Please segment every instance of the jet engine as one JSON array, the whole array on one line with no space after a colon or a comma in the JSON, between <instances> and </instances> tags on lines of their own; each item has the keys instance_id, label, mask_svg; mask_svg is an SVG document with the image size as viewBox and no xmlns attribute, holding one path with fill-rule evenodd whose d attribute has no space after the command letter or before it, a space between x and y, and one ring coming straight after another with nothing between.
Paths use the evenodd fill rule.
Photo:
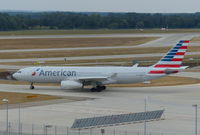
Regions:
<instances>
[{"instance_id":1,"label":"jet engine","mask_svg":"<svg viewBox=\"0 0 200 135\"><path fill-rule=\"evenodd\" d=\"M82 88L83 84L81 82L73 80L64 80L66 81L61 81L61 89L78 89Z\"/></svg>"}]
</instances>

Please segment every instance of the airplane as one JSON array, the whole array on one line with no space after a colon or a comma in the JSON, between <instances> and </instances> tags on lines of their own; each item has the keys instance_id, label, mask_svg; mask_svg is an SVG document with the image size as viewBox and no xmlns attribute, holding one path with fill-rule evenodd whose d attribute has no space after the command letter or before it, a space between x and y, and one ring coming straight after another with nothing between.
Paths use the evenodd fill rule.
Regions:
<instances>
[{"instance_id":1,"label":"airplane","mask_svg":"<svg viewBox=\"0 0 200 135\"><path fill-rule=\"evenodd\" d=\"M91 85L91 92L100 92L106 89L106 85L111 84L124 84L135 83L146 82L151 80L160 78L168 75L177 73L187 68L187 66L182 66L182 62L187 49L188 45L190 41L188 40L180 40L176 45L172 47L168 53L164 56L155 64L151 66L145 67L140 67L136 64L132 66L126 67L119 66L105 67L62 67L48 66L42 67L44 66L29 67L21 69L11 76L17 80L30 82L30 89L34 89L34 83L60 83L62 89L77 89L84 88L84 86Z\"/></svg>"}]
</instances>

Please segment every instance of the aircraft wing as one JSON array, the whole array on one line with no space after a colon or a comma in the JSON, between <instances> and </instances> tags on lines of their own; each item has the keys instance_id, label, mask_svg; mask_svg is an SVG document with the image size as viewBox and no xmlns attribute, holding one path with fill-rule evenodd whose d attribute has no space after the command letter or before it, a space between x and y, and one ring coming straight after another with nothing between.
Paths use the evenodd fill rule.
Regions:
<instances>
[{"instance_id":1,"label":"aircraft wing","mask_svg":"<svg viewBox=\"0 0 200 135\"><path fill-rule=\"evenodd\" d=\"M110 77L106 76L93 76L89 77L79 77L76 79L83 81L101 81L106 80Z\"/></svg>"},{"instance_id":2,"label":"aircraft wing","mask_svg":"<svg viewBox=\"0 0 200 135\"><path fill-rule=\"evenodd\" d=\"M165 71L166 74L168 74L180 72L186 69L187 68L189 67L187 66L182 66L179 68L169 68L168 70L168 67Z\"/></svg>"},{"instance_id":3,"label":"aircraft wing","mask_svg":"<svg viewBox=\"0 0 200 135\"><path fill-rule=\"evenodd\" d=\"M90 85L90 83L95 82L104 82L112 80L113 78L117 76L117 73L113 73L112 75L103 75L95 76L91 76L77 77L76 79L86 83L87 85L87 81Z\"/></svg>"}]
</instances>

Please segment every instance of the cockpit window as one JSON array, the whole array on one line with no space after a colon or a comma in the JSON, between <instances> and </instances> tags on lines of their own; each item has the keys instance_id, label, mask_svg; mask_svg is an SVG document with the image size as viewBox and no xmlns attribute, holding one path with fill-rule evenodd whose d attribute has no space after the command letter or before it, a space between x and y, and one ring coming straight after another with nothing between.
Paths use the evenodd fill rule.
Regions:
<instances>
[{"instance_id":1,"label":"cockpit window","mask_svg":"<svg viewBox=\"0 0 200 135\"><path fill-rule=\"evenodd\" d=\"M16 72L19 73L21 73L21 71Z\"/></svg>"},{"instance_id":2,"label":"cockpit window","mask_svg":"<svg viewBox=\"0 0 200 135\"><path fill-rule=\"evenodd\" d=\"M39 68L37 69L35 70L38 71L41 69Z\"/></svg>"}]
</instances>

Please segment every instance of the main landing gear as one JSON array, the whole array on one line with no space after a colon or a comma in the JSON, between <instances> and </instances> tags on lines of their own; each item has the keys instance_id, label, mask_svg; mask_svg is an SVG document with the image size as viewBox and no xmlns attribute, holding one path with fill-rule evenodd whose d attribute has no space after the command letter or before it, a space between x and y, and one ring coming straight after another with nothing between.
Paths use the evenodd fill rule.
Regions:
<instances>
[{"instance_id":1,"label":"main landing gear","mask_svg":"<svg viewBox=\"0 0 200 135\"><path fill-rule=\"evenodd\" d=\"M106 89L106 86L97 86L95 87L90 89L92 93L93 92L100 92Z\"/></svg>"},{"instance_id":2,"label":"main landing gear","mask_svg":"<svg viewBox=\"0 0 200 135\"><path fill-rule=\"evenodd\" d=\"M35 88L33 84L34 83L31 83L30 88L30 89L34 89Z\"/></svg>"}]
</instances>

